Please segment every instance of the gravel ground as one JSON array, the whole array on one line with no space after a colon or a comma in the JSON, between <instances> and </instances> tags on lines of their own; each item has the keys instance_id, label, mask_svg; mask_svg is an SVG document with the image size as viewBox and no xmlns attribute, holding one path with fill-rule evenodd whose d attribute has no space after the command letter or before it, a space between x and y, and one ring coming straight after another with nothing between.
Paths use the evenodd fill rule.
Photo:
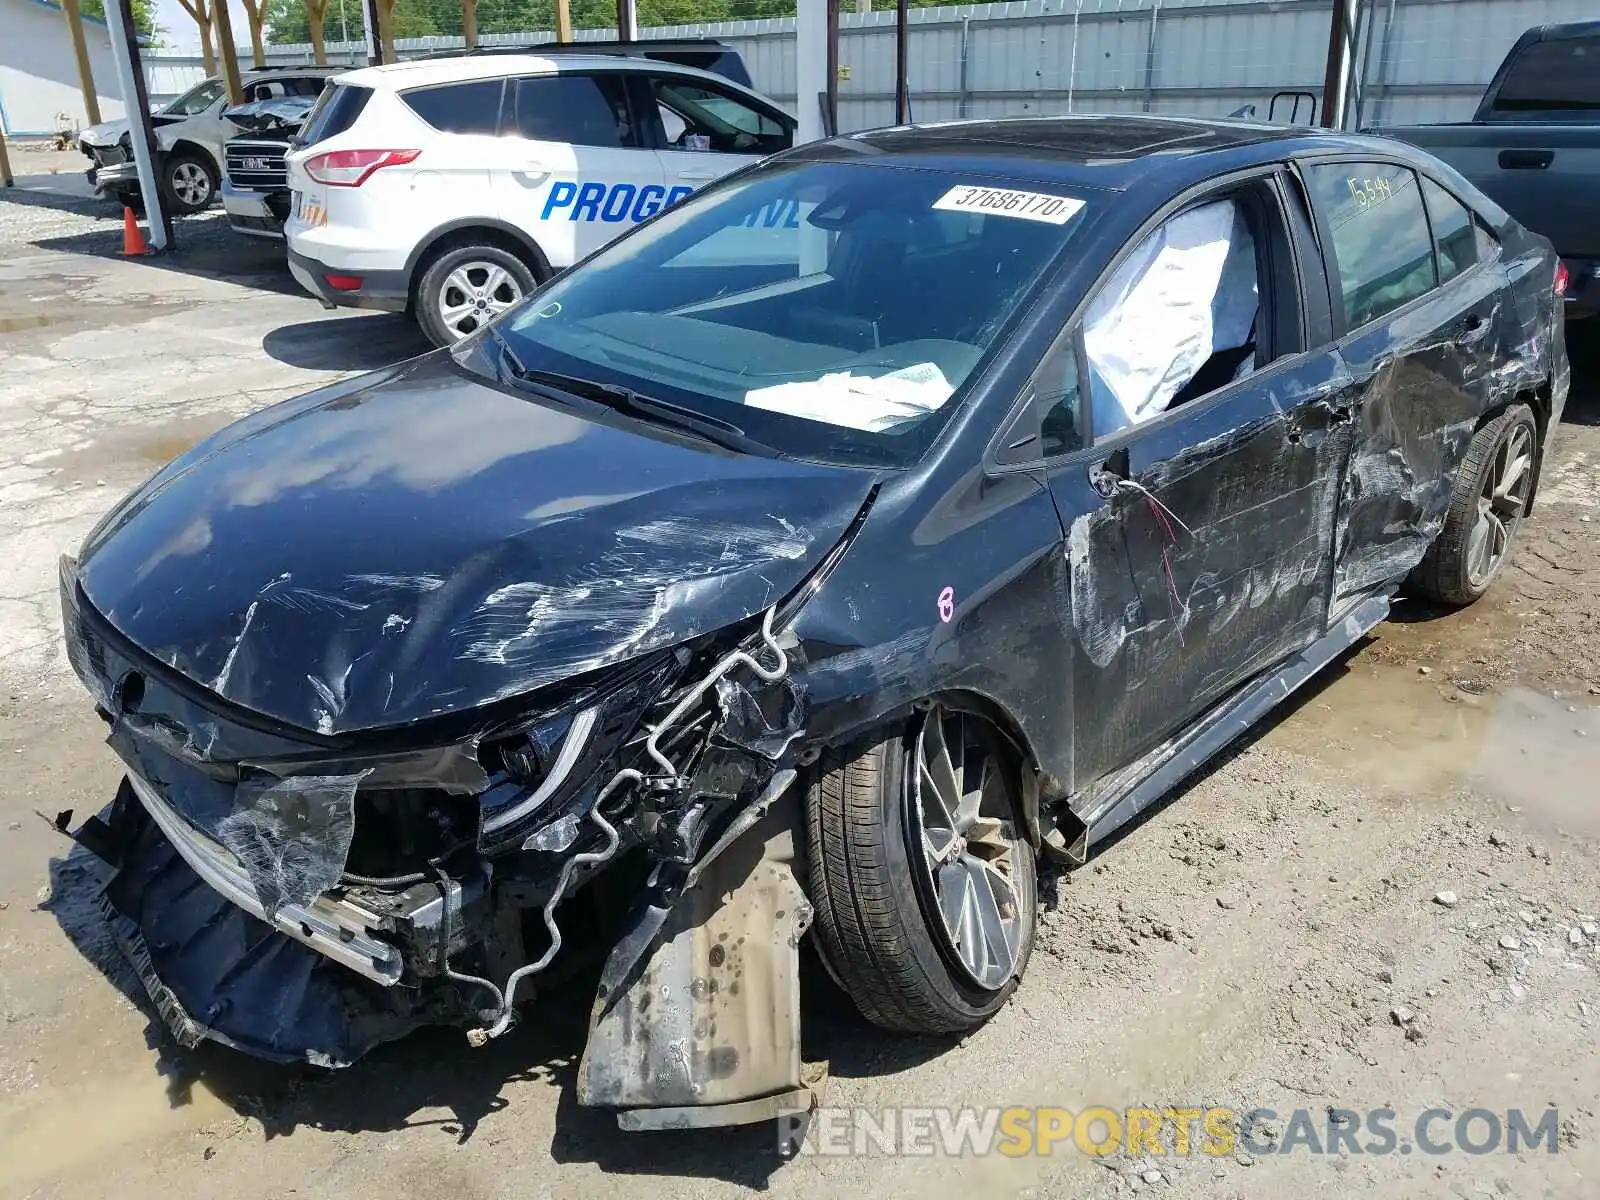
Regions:
<instances>
[{"instance_id":1,"label":"gravel ground","mask_svg":"<svg viewBox=\"0 0 1600 1200\"><path fill-rule=\"evenodd\" d=\"M447 1032L418 1035L343 1073L270 1069L214 1047L184 1054L146 1016L93 908L94 870L32 814L102 805L118 775L98 722L61 661L53 609L54 555L71 549L115 496L208 430L274 399L420 348L403 320L328 315L295 290L267 249L229 239L217 214L182 223L177 260L122 262L116 217L75 201L0 198L0 1029L0 1196L420 1197L854 1195L1309 1197L1568 1197L1594 1194L1600 1166L1600 1061L1593 1053L1600 1002L1600 812L1593 804L1600 763L1600 354L1592 337L1579 344L1575 399L1553 443L1543 499L1496 591L1468 612L1442 615L1409 604L1253 737L1078 872L1049 877L1037 952L1014 1002L983 1030L957 1043L888 1037L862 1024L819 973L807 986L806 1043L825 1104L878 1110L899 1105L1211 1106L1277 1111L1255 1125L1253 1145L1218 1157L1057 1151L1050 1157L808 1156L782 1163L766 1129L625 1137L604 1115L577 1110L571 1088L590 997L578 988L543 995L533 1020L481 1052ZM1310 1153L1291 1115L1305 1108L1326 1140L1328 1110L1387 1108L1404 1134L1427 1108L1560 1110L1556 1153Z\"/></svg>"}]
</instances>

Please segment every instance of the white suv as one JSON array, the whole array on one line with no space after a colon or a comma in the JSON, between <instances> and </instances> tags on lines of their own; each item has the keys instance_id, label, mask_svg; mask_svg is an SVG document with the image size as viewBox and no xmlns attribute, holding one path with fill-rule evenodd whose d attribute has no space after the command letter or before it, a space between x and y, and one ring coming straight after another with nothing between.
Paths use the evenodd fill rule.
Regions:
<instances>
[{"instance_id":1,"label":"white suv","mask_svg":"<svg viewBox=\"0 0 1600 1200\"><path fill-rule=\"evenodd\" d=\"M792 145L795 121L767 99L714 74L659 61L566 53L551 56L505 55L427 60L350 71L329 83L287 161L294 204L285 228L291 270L301 285L328 304L412 312L435 344L450 344L507 308L540 283L714 178Z\"/></svg>"}]
</instances>

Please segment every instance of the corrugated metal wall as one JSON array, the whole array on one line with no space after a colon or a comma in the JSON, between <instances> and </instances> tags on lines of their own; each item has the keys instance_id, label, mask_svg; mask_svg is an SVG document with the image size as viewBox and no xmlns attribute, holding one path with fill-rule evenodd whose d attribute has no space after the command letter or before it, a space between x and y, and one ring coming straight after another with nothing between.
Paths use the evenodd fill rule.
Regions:
<instances>
[{"instance_id":1,"label":"corrugated metal wall","mask_svg":"<svg viewBox=\"0 0 1600 1200\"><path fill-rule=\"evenodd\" d=\"M1275 93L1311 92L1298 102L1301 120L1318 110L1328 37L1330 0L1019 0L911 11L909 57L913 120L926 121L958 117L1100 111L1143 111L1220 115L1254 104L1257 116L1290 119L1290 97L1283 96L1269 113ZM1465 119L1507 49L1531 25L1599 16L1596 0L1357 0L1357 64L1361 85L1358 125ZM849 131L893 122L894 13L876 12L841 16L840 128ZM793 19L709 24L642 31L642 36L706 35L722 39L741 50L757 87L794 111L796 105ZM199 78L199 61L151 57L146 60L153 94L171 96ZM459 46L459 37L400 41L402 54ZM309 47L273 47L274 63L308 62ZM485 44L548 39L549 30L483 38ZM360 61L361 46L337 47L335 61ZM579 37L610 38L611 30L589 30Z\"/></svg>"}]
</instances>

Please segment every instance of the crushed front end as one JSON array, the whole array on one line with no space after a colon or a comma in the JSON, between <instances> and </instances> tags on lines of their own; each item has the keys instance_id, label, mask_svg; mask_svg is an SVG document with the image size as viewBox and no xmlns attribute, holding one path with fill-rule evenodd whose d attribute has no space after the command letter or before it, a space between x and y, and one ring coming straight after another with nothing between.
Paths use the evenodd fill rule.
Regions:
<instances>
[{"instance_id":1,"label":"crushed front end","mask_svg":"<svg viewBox=\"0 0 1600 1200\"><path fill-rule=\"evenodd\" d=\"M72 835L113 867L102 902L120 944L175 1037L188 1047L208 1038L267 1059L339 1067L423 1024L464 1028L463 1051L507 1032L539 973L588 950L605 959L579 1085L580 1102L622 1109L624 1128L688 1126L753 1121L808 1107L799 1065L797 947L811 917L797 860L795 768L806 713L791 673L793 647L771 609L732 628L537 689L534 693L395 730L339 735L310 733L231 704L128 642L87 600L72 560L62 560L61 597L69 658L110 728L108 740L128 772L111 806ZM619 886L590 889L592 879L610 873Z\"/></svg>"}]
</instances>

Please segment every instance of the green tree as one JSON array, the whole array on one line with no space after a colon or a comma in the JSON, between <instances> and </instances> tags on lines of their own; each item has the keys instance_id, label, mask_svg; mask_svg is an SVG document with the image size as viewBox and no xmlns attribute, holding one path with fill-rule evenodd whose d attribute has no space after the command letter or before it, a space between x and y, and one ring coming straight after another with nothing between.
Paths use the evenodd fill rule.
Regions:
<instances>
[{"instance_id":1,"label":"green tree","mask_svg":"<svg viewBox=\"0 0 1600 1200\"><path fill-rule=\"evenodd\" d=\"M132 0L131 6L137 30L148 39L147 44L154 46L161 46L160 35L164 31L157 24L155 18L155 0ZM105 0L81 0L80 11L82 16L103 22L106 18Z\"/></svg>"}]
</instances>

